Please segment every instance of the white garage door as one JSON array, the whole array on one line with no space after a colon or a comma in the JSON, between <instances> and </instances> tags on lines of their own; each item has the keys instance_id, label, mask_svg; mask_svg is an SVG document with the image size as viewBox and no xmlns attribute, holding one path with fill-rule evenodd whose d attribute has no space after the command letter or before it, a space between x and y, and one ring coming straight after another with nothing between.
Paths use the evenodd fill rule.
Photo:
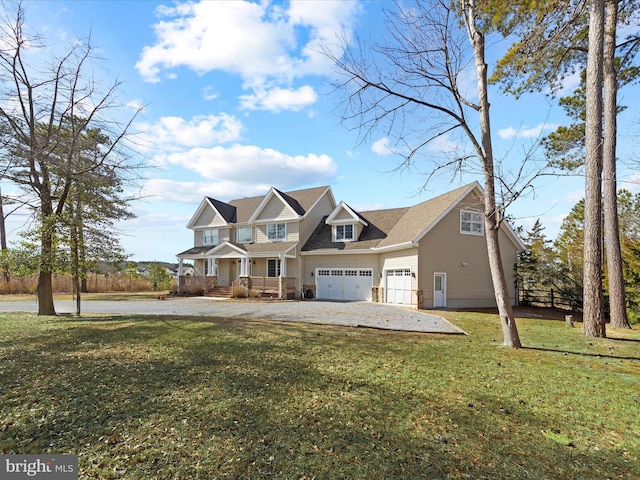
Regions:
<instances>
[{"instance_id":1,"label":"white garage door","mask_svg":"<svg viewBox=\"0 0 640 480\"><path fill-rule=\"evenodd\" d=\"M412 281L411 270L409 269L386 270L386 287L385 285L386 299L387 303L411 305Z\"/></svg>"},{"instance_id":2,"label":"white garage door","mask_svg":"<svg viewBox=\"0 0 640 480\"><path fill-rule=\"evenodd\" d=\"M316 277L317 287L317 297L321 299L340 300L357 300L370 301L373 282L372 269L318 269Z\"/></svg>"}]
</instances>

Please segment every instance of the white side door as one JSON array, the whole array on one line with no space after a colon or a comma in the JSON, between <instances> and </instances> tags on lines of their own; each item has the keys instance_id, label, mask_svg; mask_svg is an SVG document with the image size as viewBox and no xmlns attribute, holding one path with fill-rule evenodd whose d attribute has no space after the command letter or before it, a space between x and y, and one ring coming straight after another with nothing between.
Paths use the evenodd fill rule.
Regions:
<instances>
[{"instance_id":1,"label":"white side door","mask_svg":"<svg viewBox=\"0 0 640 480\"><path fill-rule=\"evenodd\" d=\"M434 275L434 285L433 308L446 308L446 273L438 273L437 271Z\"/></svg>"}]
</instances>

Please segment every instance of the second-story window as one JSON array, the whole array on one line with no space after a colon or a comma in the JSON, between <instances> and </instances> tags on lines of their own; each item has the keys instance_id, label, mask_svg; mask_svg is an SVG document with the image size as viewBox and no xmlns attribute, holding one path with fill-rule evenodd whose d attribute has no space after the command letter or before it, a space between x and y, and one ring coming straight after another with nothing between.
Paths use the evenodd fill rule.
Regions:
<instances>
[{"instance_id":1,"label":"second-story window","mask_svg":"<svg viewBox=\"0 0 640 480\"><path fill-rule=\"evenodd\" d=\"M237 229L236 234L236 241L239 243L251 243L252 241L252 227L241 227Z\"/></svg>"},{"instance_id":2,"label":"second-story window","mask_svg":"<svg viewBox=\"0 0 640 480\"><path fill-rule=\"evenodd\" d=\"M209 229L203 231L203 244L206 245L217 245L219 242L219 233L217 229Z\"/></svg>"},{"instance_id":3,"label":"second-story window","mask_svg":"<svg viewBox=\"0 0 640 480\"><path fill-rule=\"evenodd\" d=\"M353 227L352 223L347 225L338 225L334 228L336 228L336 241L350 241L354 240L353 233Z\"/></svg>"},{"instance_id":4,"label":"second-story window","mask_svg":"<svg viewBox=\"0 0 640 480\"><path fill-rule=\"evenodd\" d=\"M269 240L284 240L286 237L286 223L277 223L275 224L268 224L267 229L267 236Z\"/></svg>"},{"instance_id":5,"label":"second-story window","mask_svg":"<svg viewBox=\"0 0 640 480\"><path fill-rule=\"evenodd\" d=\"M466 234L479 235L484 235L484 226L483 217L482 213L474 211L470 211L460 210L460 233Z\"/></svg>"}]
</instances>

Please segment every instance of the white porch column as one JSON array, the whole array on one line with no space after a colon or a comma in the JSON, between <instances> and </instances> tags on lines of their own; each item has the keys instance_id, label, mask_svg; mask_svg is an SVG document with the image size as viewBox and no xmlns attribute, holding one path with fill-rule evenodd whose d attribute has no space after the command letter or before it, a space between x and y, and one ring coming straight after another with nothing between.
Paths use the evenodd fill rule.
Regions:
<instances>
[{"instance_id":1,"label":"white porch column","mask_svg":"<svg viewBox=\"0 0 640 480\"><path fill-rule=\"evenodd\" d=\"M211 276L213 271L213 259L209 257L208 259L207 257L207 268L208 276Z\"/></svg>"},{"instance_id":2,"label":"white porch column","mask_svg":"<svg viewBox=\"0 0 640 480\"><path fill-rule=\"evenodd\" d=\"M279 255L280 269L280 277L285 277L287 276L286 267L286 259L283 253Z\"/></svg>"},{"instance_id":3,"label":"white porch column","mask_svg":"<svg viewBox=\"0 0 640 480\"><path fill-rule=\"evenodd\" d=\"M279 293L278 298L283 300L285 297L285 291L283 283L284 279L286 276L286 262L284 254L279 254L280 272L280 277L278 282L279 284L279 290L278 288Z\"/></svg>"},{"instance_id":4,"label":"white porch column","mask_svg":"<svg viewBox=\"0 0 640 480\"><path fill-rule=\"evenodd\" d=\"M240 267L240 276L249 276L248 269L248 259L246 258L241 258L240 261L241 262Z\"/></svg>"}]
</instances>

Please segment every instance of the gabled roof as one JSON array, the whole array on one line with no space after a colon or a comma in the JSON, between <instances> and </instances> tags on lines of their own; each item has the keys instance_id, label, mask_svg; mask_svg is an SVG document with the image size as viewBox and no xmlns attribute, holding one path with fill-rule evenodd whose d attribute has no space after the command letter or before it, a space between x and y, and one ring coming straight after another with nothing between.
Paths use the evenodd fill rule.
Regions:
<instances>
[{"instance_id":1,"label":"gabled roof","mask_svg":"<svg viewBox=\"0 0 640 480\"><path fill-rule=\"evenodd\" d=\"M225 241L218 245L207 250L206 254L213 257L220 256L229 256L230 252L232 257L245 256L253 258L264 257L273 257L274 255L287 254L297 246L298 242L278 242L250 244L241 244L229 241Z\"/></svg>"},{"instance_id":2,"label":"gabled roof","mask_svg":"<svg viewBox=\"0 0 640 480\"><path fill-rule=\"evenodd\" d=\"M353 221L358 222L365 226L368 224L364 218L354 210L347 204L342 201L340 203L326 219L326 223L330 224L335 221L338 214L342 211L346 211ZM346 220L338 220L337 223L344 223Z\"/></svg>"},{"instance_id":3,"label":"gabled roof","mask_svg":"<svg viewBox=\"0 0 640 480\"><path fill-rule=\"evenodd\" d=\"M235 222L236 212L233 206L210 197L205 197L201 202L198 208L187 224L187 228L192 228L196 226L195 223L206 208L211 208L227 223L231 223Z\"/></svg>"},{"instance_id":4,"label":"gabled roof","mask_svg":"<svg viewBox=\"0 0 640 480\"><path fill-rule=\"evenodd\" d=\"M249 223L255 221L259 216L262 210L274 196L280 199L287 208L289 208L293 215L300 217L304 216L308 210L310 210L325 193L330 192L330 187L325 186L308 189L286 192L282 192L276 188L272 187L267 194L260 198L260 202L255 208L251 215L247 220Z\"/></svg>"},{"instance_id":5,"label":"gabled roof","mask_svg":"<svg viewBox=\"0 0 640 480\"><path fill-rule=\"evenodd\" d=\"M281 197L298 215L302 216L306 213L304 209L296 199L289 195L274 188L275 192L277 192Z\"/></svg>"},{"instance_id":6,"label":"gabled roof","mask_svg":"<svg viewBox=\"0 0 640 480\"><path fill-rule=\"evenodd\" d=\"M483 197L482 190L477 181L413 206L403 208L363 212L358 215L367 221L368 225L363 229L358 240L351 242L332 242L331 226L326 223L327 217L319 224L302 249L303 253L318 250L356 251L361 250L385 250L415 245L443 218L462 200L473 192L478 200L478 210L483 208ZM508 224L504 222L505 227L516 245L522 247L522 242Z\"/></svg>"},{"instance_id":7,"label":"gabled roof","mask_svg":"<svg viewBox=\"0 0 640 480\"><path fill-rule=\"evenodd\" d=\"M387 238L378 245L379 248L387 247L392 245L409 242L417 242L430 230L464 198L477 188L479 193L481 192L479 184L474 182L408 208L405 214L391 230ZM482 211L483 205L482 196L478 196L478 209Z\"/></svg>"},{"instance_id":8,"label":"gabled roof","mask_svg":"<svg viewBox=\"0 0 640 480\"><path fill-rule=\"evenodd\" d=\"M236 223L236 208L232 205L226 203L212 198L208 196L207 198L211 204L224 219L228 223Z\"/></svg>"},{"instance_id":9,"label":"gabled roof","mask_svg":"<svg viewBox=\"0 0 640 480\"><path fill-rule=\"evenodd\" d=\"M178 254L177 253L177 257L181 257L190 258L194 256L198 257L204 255L207 251L211 249L211 246L200 246L198 247L193 247Z\"/></svg>"},{"instance_id":10,"label":"gabled roof","mask_svg":"<svg viewBox=\"0 0 640 480\"><path fill-rule=\"evenodd\" d=\"M275 195L283 201L292 211L296 216L303 216L316 205L323 195L328 194L332 200L332 204L336 204L329 186L321 186L312 188L286 192L271 188L267 194L259 196L230 200L228 203L209 197L205 197L187 226L187 228L195 227L194 223L202 212L204 208L209 207L214 208L219 215L228 223L249 223L258 213L271 196Z\"/></svg>"}]
</instances>

